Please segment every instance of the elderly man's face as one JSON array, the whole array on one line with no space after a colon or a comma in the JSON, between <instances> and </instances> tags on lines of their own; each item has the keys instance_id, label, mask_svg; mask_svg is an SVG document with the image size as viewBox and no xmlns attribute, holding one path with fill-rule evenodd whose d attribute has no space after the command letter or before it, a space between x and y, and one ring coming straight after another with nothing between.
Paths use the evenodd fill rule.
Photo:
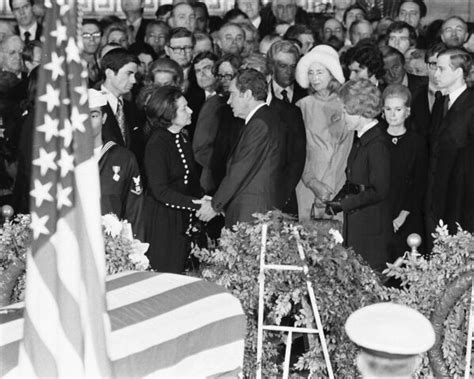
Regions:
<instances>
[{"instance_id":1,"label":"elderly man's face","mask_svg":"<svg viewBox=\"0 0 474 379\"><path fill-rule=\"evenodd\" d=\"M409 33L408 29L401 29L403 30L396 31L392 31L389 36L388 41L388 46L394 47L394 48L398 50L403 54L410 48L410 42Z\"/></svg>"},{"instance_id":2,"label":"elderly man's face","mask_svg":"<svg viewBox=\"0 0 474 379\"><path fill-rule=\"evenodd\" d=\"M232 25L222 27L219 33L219 37L218 44L221 49L223 53L229 53L231 54L240 55L243 49L245 38L244 32L240 27Z\"/></svg>"},{"instance_id":3,"label":"elderly man's face","mask_svg":"<svg viewBox=\"0 0 474 379\"><path fill-rule=\"evenodd\" d=\"M419 5L414 2L406 2L401 5L398 16L398 20L403 21L407 23L416 29L419 27L420 19L421 18L420 9Z\"/></svg>"},{"instance_id":4,"label":"elderly man's face","mask_svg":"<svg viewBox=\"0 0 474 379\"><path fill-rule=\"evenodd\" d=\"M284 88L285 88L293 84L295 79L295 73L297 60L294 54L281 52L279 52L274 56L273 71L273 77L277 84Z\"/></svg>"},{"instance_id":5,"label":"elderly man's face","mask_svg":"<svg viewBox=\"0 0 474 379\"><path fill-rule=\"evenodd\" d=\"M337 20L335 19L330 19L325 22L323 29L323 33L324 41L328 41L331 36L336 36L339 40L344 41L344 32L342 24Z\"/></svg>"},{"instance_id":6,"label":"elderly man's face","mask_svg":"<svg viewBox=\"0 0 474 379\"><path fill-rule=\"evenodd\" d=\"M33 12L33 8L29 0L12 0L12 12L19 26L25 27L26 28L32 25L35 21Z\"/></svg>"},{"instance_id":7,"label":"elderly man's face","mask_svg":"<svg viewBox=\"0 0 474 379\"><path fill-rule=\"evenodd\" d=\"M21 55L23 48L23 43L19 36L10 36L4 43L3 47L1 51L2 61L2 66L3 70L11 72L17 75L21 72L22 68L22 59Z\"/></svg>"},{"instance_id":8,"label":"elderly man's face","mask_svg":"<svg viewBox=\"0 0 474 379\"><path fill-rule=\"evenodd\" d=\"M384 58L384 65L385 73L384 80L389 84L401 84L405 76L406 72L404 68L403 64L400 58L396 55L391 55Z\"/></svg>"},{"instance_id":9,"label":"elderly man's face","mask_svg":"<svg viewBox=\"0 0 474 379\"><path fill-rule=\"evenodd\" d=\"M370 23L364 21L364 22L357 24L353 29L353 31L351 35L350 34L350 39L353 45L355 45L362 39L371 37L373 32L372 27Z\"/></svg>"},{"instance_id":10,"label":"elderly man's face","mask_svg":"<svg viewBox=\"0 0 474 379\"><path fill-rule=\"evenodd\" d=\"M277 21L281 22L285 22L291 24L295 22L295 18L297 10L296 0L274 0L272 8Z\"/></svg>"},{"instance_id":11,"label":"elderly man's face","mask_svg":"<svg viewBox=\"0 0 474 379\"><path fill-rule=\"evenodd\" d=\"M172 16L169 21L170 25L175 28L176 27L183 27L187 29L192 32L194 32L196 28L196 19L194 10L191 6L187 4L182 3L177 5L176 5L172 12Z\"/></svg>"},{"instance_id":12,"label":"elderly man's face","mask_svg":"<svg viewBox=\"0 0 474 379\"><path fill-rule=\"evenodd\" d=\"M442 29L441 34L441 38L444 43L450 48L456 47L460 47L467 41L468 35L467 25L460 20L456 19L451 19L446 21Z\"/></svg>"},{"instance_id":13,"label":"elderly man's face","mask_svg":"<svg viewBox=\"0 0 474 379\"><path fill-rule=\"evenodd\" d=\"M251 20L256 18L259 16L260 6L260 1L258 0L237 0L236 3L238 8L242 11L247 14L247 15Z\"/></svg>"}]
</instances>

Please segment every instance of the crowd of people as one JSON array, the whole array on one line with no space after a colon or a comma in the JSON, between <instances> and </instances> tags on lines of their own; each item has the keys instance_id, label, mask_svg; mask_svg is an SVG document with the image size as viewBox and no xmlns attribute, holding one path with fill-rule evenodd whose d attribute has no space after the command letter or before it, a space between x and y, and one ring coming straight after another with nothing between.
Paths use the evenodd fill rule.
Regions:
<instances>
[{"instance_id":1,"label":"crowd of people","mask_svg":"<svg viewBox=\"0 0 474 379\"><path fill-rule=\"evenodd\" d=\"M422 253L431 251L432 233L441 218L454 231L458 226L474 232L474 104L472 60L474 36L464 18L455 15L423 25L427 9L422 0L379 1L369 6L367 1L335 0L333 10L323 15L308 14L292 0L275 0L263 7L259 0L237 0L234 8L221 17L210 17L205 2L179 0L158 8L155 19L144 19L144 0L121 0L124 17L109 16L99 20L85 19L82 26L82 56L87 64L90 109L100 174L102 211L129 220L137 237L151 244L147 254L154 270L181 273L188 259L191 239L203 233L216 240L223 226L230 228L237 223L252 221L254 213L278 209L303 221L333 219L343 222L344 242L362 256L378 272L405 252L407 235L416 232L423 237ZM34 0L9 0L16 25L0 22L0 50L2 70L0 76L0 111L2 119L0 187L2 202L12 204L16 212L29 213L30 174L33 143L35 91L42 54L41 19L33 13Z\"/></svg>"}]
</instances>

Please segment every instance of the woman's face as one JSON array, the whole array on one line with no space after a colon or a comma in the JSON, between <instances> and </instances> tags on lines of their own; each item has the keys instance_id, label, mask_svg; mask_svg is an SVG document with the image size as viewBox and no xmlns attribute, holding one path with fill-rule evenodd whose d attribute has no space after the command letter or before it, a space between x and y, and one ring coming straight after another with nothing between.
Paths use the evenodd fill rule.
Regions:
<instances>
[{"instance_id":1,"label":"woman's face","mask_svg":"<svg viewBox=\"0 0 474 379\"><path fill-rule=\"evenodd\" d=\"M354 115L350 114L346 111L345 107L343 107L343 111L342 113L345 125L349 131L354 131L358 129L360 122L361 117L359 115L355 114Z\"/></svg>"},{"instance_id":2,"label":"woman's face","mask_svg":"<svg viewBox=\"0 0 474 379\"><path fill-rule=\"evenodd\" d=\"M218 73L218 77L224 91L224 92L228 92L231 81L233 78L235 74L234 70L232 66L229 62L224 62L219 66Z\"/></svg>"},{"instance_id":3,"label":"woman's face","mask_svg":"<svg viewBox=\"0 0 474 379\"><path fill-rule=\"evenodd\" d=\"M188 106L186 99L182 96L176 102L177 109L176 111L176 115L173 121L172 122L173 126L179 127L179 129L181 129L187 125L191 124L191 119L192 111Z\"/></svg>"},{"instance_id":4,"label":"woman's face","mask_svg":"<svg viewBox=\"0 0 474 379\"><path fill-rule=\"evenodd\" d=\"M313 89L317 92L324 90L326 90L332 78L332 77L328 70L321 64L317 62L310 63L308 70L308 77L310 85Z\"/></svg>"},{"instance_id":5,"label":"woman's face","mask_svg":"<svg viewBox=\"0 0 474 379\"><path fill-rule=\"evenodd\" d=\"M159 71L154 74L153 79L153 83L156 85L160 87L167 85L175 85L174 80L173 74L169 72L161 71Z\"/></svg>"},{"instance_id":6,"label":"woman's face","mask_svg":"<svg viewBox=\"0 0 474 379\"><path fill-rule=\"evenodd\" d=\"M399 97L389 97L385 99L384 106L384 110L383 108L385 118L389 126L399 126L403 125L405 121L408 117L410 113L410 109L405 104L405 100Z\"/></svg>"}]
</instances>

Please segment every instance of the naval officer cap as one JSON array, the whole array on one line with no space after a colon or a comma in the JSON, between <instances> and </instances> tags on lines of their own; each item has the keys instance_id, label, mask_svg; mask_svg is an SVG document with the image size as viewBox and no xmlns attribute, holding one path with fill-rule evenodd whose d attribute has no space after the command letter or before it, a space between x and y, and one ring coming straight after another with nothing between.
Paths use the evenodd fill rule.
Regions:
<instances>
[{"instance_id":1,"label":"naval officer cap","mask_svg":"<svg viewBox=\"0 0 474 379\"><path fill-rule=\"evenodd\" d=\"M435 332L429 320L419 312L407 306L388 302L371 305L361 308L350 315L346 321L345 328L348 337L367 352L373 355L390 358L405 358L423 353L431 348L435 341Z\"/></svg>"},{"instance_id":2,"label":"naval officer cap","mask_svg":"<svg viewBox=\"0 0 474 379\"><path fill-rule=\"evenodd\" d=\"M89 107L90 109L94 108L98 108L106 105L107 103L107 99L106 95L102 92L94 89L88 89L88 99Z\"/></svg>"}]
</instances>

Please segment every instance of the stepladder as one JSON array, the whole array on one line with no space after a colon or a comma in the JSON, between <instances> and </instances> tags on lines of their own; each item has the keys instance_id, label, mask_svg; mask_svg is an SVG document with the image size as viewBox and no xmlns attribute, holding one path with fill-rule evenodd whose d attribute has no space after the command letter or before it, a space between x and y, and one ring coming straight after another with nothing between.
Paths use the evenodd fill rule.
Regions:
<instances>
[{"instance_id":1,"label":"stepladder","mask_svg":"<svg viewBox=\"0 0 474 379\"><path fill-rule=\"evenodd\" d=\"M268 224L262 224L259 279L258 277L259 287L258 320L257 335L257 358L256 379L262 379L263 349L264 332L277 332L286 334L286 343L283 367L283 379L288 378L290 373L290 361L292 349L293 339L295 335L316 335L319 339L329 379L334 378L322 323L320 317L312 283L308 274L309 270L306 259L299 232L296 227L292 227L292 235L294 238L301 264L297 265L267 263L265 258L267 247ZM264 314L265 306L264 302L265 296L265 273L271 270L283 273L288 272L297 272L305 277L305 283L310 302L312 314L316 327L287 326L277 325L266 325Z\"/></svg>"}]
</instances>

